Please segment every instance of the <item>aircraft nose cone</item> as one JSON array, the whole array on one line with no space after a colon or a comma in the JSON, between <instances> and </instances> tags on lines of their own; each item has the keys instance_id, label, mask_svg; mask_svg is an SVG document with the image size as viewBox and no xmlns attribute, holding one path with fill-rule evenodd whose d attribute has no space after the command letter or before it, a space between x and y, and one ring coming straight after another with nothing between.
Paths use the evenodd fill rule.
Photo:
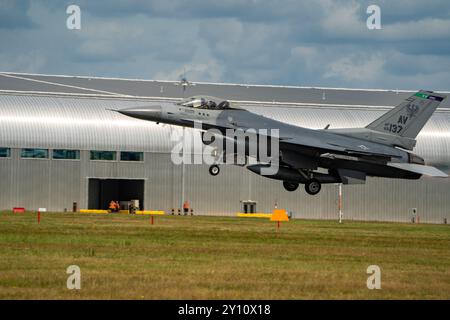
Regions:
<instances>
[{"instance_id":1,"label":"aircraft nose cone","mask_svg":"<svg viewBox=\"0 0 450 320\"><path fill-rule=\"evenodd\" d=\"M147 120L159 121L161 117L162 112L161 111L161 106L156 105L154 106L136 107L119 110L116 110L120 113L124 115L140 119Z\"/></svg>"}]
</instances>

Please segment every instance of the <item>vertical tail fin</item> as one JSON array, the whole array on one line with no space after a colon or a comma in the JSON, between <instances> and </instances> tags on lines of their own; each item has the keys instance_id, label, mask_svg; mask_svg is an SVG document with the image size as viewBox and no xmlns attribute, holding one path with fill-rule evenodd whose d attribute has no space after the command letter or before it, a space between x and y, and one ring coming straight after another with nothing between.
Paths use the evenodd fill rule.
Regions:
<instances>
[{"instance_id":1,"label":"vertical tail fin","mask_svg":"<svg viewBox=\"0 0 450 320\"><path fill-rule=\"evenodd\" d=\"M418 134L424 126L438 106L446 97L446 95L439 94L428 91L421 90L410 97L403 102L368 125L366 128L376 131L400 137L411 139L415 139Z\"/></svg>"}]
</instances>

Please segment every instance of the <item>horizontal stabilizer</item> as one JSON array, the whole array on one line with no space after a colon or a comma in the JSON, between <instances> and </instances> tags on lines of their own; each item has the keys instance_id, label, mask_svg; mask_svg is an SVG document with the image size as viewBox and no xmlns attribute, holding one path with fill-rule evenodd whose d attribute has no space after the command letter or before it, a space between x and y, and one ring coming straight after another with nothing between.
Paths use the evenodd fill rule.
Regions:
<instances>
[{"instance_id":1,"label":"horizontal stabilizer","mask_svg":"<svg viewBox=\"0 0 450 320\"><path fill-rule=\"evenodd\" d=\"M447 178L448 176L447 174L441 171L434 167L430 166L416 164L408 163L394 163L393 162L386 164L389 166L394 167L399 169L416 173L433 177L438 177Z\"/></svg>"},{"instance_id":2,"label":"horizontal stabilizer","mask_svg":"<svg viewBox=\"0 0 450 320\"><path fill-rule=\"evenodd\" d=\"M346 169L337 169L338 174L341 180L344 185L355 184L364 184L366 181L366 173L363 172Z\"/></svg>"}]
</instances>

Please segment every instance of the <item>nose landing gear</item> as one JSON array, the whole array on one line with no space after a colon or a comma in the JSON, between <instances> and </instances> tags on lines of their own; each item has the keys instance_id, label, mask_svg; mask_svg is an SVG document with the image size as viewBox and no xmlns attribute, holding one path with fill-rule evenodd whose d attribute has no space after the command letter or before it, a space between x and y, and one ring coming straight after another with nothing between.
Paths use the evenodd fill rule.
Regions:
<instances>
[{"instance_id":1,"label":"nose landing gear","mask_svg":"<svg viewBox=\"0 0 450 320\"><path fill-rule=\"evenodd\" d=\"M211 165L209 168L209 172L212 176L216 176L220 173L220 169L218 165Z\"/></svg>"}]
</instances>

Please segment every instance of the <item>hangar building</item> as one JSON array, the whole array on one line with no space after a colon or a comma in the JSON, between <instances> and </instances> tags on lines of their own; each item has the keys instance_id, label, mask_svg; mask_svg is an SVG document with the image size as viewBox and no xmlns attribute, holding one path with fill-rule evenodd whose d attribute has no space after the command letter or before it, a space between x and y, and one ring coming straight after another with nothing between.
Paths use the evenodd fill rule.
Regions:
<instances>
[{"instance_id":1,"label":"hangar building","mask_svg":"<svg viewBox=\"0 0 450 320\"><path fill-rule=\"evenodd\" d=\"M138 199L145 210L169 210L180 207L182 190L182 167L171 162L172 134L182 132L181 128L133 119L109 110L143 106L149 101L172 101L194 95L211 95L238 102L251 111L286 122L311 128L323 128L330 123L332 128L364 126L412 94L406 91L292 87L158 81L4 73L0 73L0 211L22 206L31 211L43 206L50 211L71 211L75 201L78 208L104 208L111 199L127 200ZM223 166L219 175L215 177L208 174L208 165L184 165L184 194L196 214L221 215L235 215L247 200L256 202L256 212L271 212L275 204L292 212L293 218L337 219L338 185L325 185L317 196L310 196L301 188L292 193L285 191L280 181L266 179L238 166ZM421 222L440 223L450 218L450 179L424 178L416 181L370 178L365 185L343 186L343 203L344 219L390 221L410 221L415 207ZM446 99L419 135L415 153L425 158L427 162L449 173L450 163L450 99Z\"/></svg>"}]
</instances>

